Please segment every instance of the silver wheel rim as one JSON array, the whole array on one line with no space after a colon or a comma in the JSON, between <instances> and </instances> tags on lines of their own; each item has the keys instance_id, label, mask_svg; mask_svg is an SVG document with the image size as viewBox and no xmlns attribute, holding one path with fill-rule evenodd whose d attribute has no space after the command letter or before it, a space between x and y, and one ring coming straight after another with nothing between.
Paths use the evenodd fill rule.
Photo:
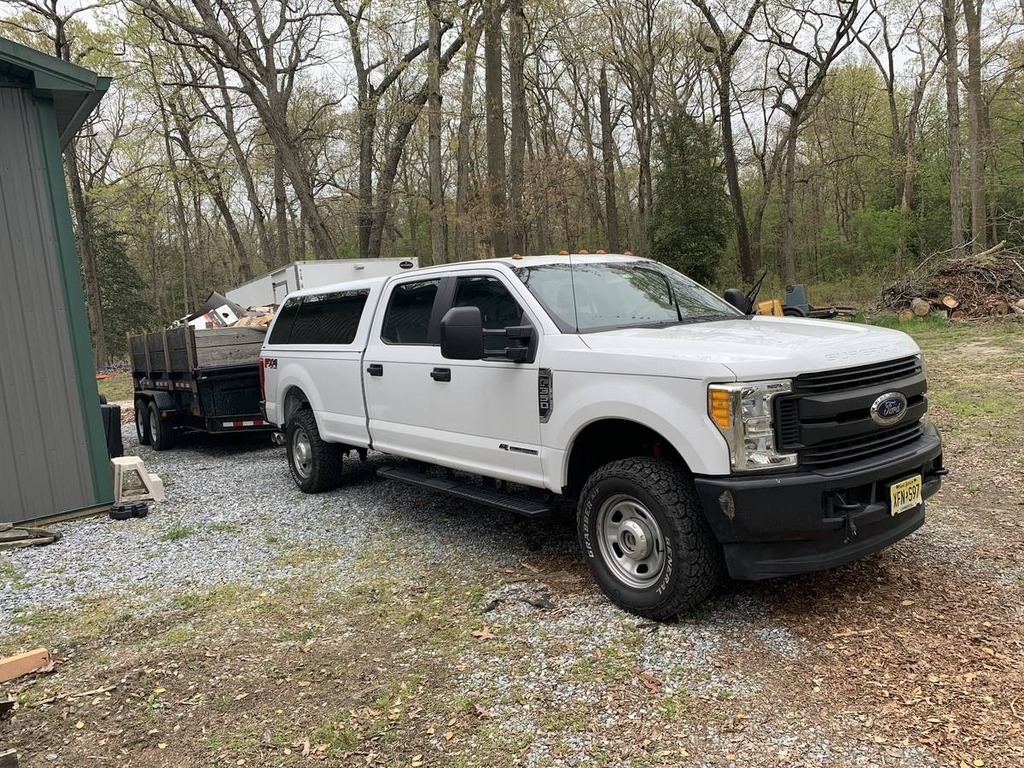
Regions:
<instances>
[{"instance_id":1,"label":"silver wheel rim","mask_svg":"<svg viewBox=\"0 0 1024 768\"><path fill-rule=\"evenodd\" d=\"M312 471L312 450L309 438L305 430L301 427L296 427L292 439L292 464L297 474L303 479L308 479Z\"/></svg>"},{"instance_id":2,"label":"silver wheel rim","mask_svg":"<svg viewBox=\"0 0 1024 768\"><path fill-rule=\"evenodd\" d=\"M149 414L151 440L155 443L157 440L159 435L160 425L159 414L155 408L151 408Z\"/></svg>"},{"instance_id":3,"label":"silver wheel rim","mask_svg":"<svg viewBox=\"0 0 1024 768\"><path fill-rule=\"evenodd\" d=\"M653 514L635 498L624 494L618 494L605 501L599 509L596 522L599 546L602 557L612 573L620 582L634 589L644 589L656 583L663 573L666 563L666 548L664 536Z\"/></svg>"},{"instance_id":4,"label":"silver wheel rim","mask_svg":"<svg viewBox=\"0 0 1024 768\"><path fill-rule=\"evenodd\" d=\"M137 430L137 434L140 440L144 437L146 421L146 415L144 410L144 406L136 405L135 412L135 419Z\"/></svg>"}]
</instances>

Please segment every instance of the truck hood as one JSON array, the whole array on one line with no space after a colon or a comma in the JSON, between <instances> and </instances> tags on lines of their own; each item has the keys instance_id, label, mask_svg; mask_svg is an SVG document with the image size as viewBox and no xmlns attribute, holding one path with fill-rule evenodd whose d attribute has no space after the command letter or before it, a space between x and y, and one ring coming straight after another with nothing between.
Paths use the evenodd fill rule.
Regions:
<instances>
[{"instance_id":1,"label":"truck hood","mask_svg":"<svg viewBox=\"0 0 1024 768\"><path fill-rule=\"evenodd\" d=\"M631 328L581 335L581 339L594 353L664 359L671 369L673 362L683 364L678 374L687 378L711 375L714 367L725 366L739 381L792 376L804 373L859 366L915 354L919 351L914 341L902 332L849 322L755 316L748 318L679 325L662 328Z\"/></svg>"}]
</instances>

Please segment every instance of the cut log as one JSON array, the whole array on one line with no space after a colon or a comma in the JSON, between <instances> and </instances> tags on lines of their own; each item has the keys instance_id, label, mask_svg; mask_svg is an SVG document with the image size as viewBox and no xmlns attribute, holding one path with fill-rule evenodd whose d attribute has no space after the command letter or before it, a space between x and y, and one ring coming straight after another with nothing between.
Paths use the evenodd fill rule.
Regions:
<instances>
[{"instance_id":1,"label":"cut log","mask_svg":"<svg viewBox=\"0 0 1024 768\"><path fill-rule=\"evenodd\" d=\"M941 300L942 305L949 309L954 309L958 307L960 303L957 299L950 295L945 295Z\"/></svg>"},{"instance_id":2,"label":"cut log","mask_svg":"<svg viewBox=\"0 0 1024 768\"><path fill-rule=\"evenodd\" d=\"M911 300L910 307L913 314L919 317L922 317L928 314L931 308L929 303L923 299L919 298L915 298Z\"/></svg>"},{"instance_id":3,"label":"cut log","mask_svg":"<svg viewBox=\"0 0 1024 768\"><path fill-rule=\"evenodd\" d=\"M900 323L905 323L909 321L914 315L909 309L905 309L898 312L897 317L897 321Z\"/></svg>"},{"instance_id":4,"label":"cut log","mask_svg":"<svg viewBox=\"0 0 1024 768\"><path fill-rule=\"evenodd\" d=\"M0 659L0 682L6 682L42 669L48 666L52 660L46 648L39 648L32 651Z\"/></svg>"}]
</instances>

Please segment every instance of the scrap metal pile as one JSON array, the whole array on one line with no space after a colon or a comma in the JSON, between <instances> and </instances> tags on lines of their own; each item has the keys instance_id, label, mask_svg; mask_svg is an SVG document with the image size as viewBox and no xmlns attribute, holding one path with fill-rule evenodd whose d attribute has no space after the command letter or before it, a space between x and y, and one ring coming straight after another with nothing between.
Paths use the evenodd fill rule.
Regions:
<instances>
[{"instance_id":1,"label":"scrap metal pile","mask_svg":"<svg viewBox=\"0 0 1024 768\"><path fill-rule=\"evenodd\" d=\"M902 315L924 316L934 309L944 312L952 319L1016 315L1024 315L1024 256L1017 252L1005 250L1001 245L981 254L964 258L951 258L940 262L927 271L924 264L908 276L884 289L881 297L883 305Z\"/></svg>"}]
</instances>

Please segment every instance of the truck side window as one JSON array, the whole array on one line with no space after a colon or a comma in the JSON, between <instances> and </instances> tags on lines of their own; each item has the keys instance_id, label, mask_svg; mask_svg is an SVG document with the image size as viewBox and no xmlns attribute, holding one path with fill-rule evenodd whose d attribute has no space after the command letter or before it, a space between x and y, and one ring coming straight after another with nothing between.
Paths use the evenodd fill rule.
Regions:
<instances>
[{"instance_id":1,"label":"truck side window","mask_svg":"<svg viewBox=\"0 0 1024 768\"><path fill-rule=\"evenodd\" d=\"M405 282L397 285L391 294L383 322L381 337L385 343L396 344L428 344L428 331L435 298L440 284L439 280Z\"/></svg>"},{"instance_id":2,"label":"truck side window","mask_svg":"<svg viewBox=\"0 0 1024 768\"><path fill-rule=\"evenodd\" d=\"M305 296L294 321L288 343L293 344L350 344L354 341L358 325L370 291L363 289Z\"/></svg>"},{"instance_id":3,"label":"truck side window","mask_svg":"<svg viewBox=\"0 0 1024 768\"><path fill-rule=\"evenodd\" d=\"M480 309L484 329L502 329L512 326L524 325L523 310L502 282L495 277L476 276L457 278L453 307L475 306ZM489 351L503 349L511 344L506 338L497 336L484 336L484 348Z\"/></svg>"},{"instance_id":4,"label":"truck side window","mask_svg":"<svg viewBox=\"0 0 1024 768\"><path fill-rule=\"evenodd\" d=\"M296 298L288 299L278 311L276 320L269 338L269 344L275 345L289 343L289 337L301 303L301 299L297 297Z\"/></svg>"}]
</instances>

